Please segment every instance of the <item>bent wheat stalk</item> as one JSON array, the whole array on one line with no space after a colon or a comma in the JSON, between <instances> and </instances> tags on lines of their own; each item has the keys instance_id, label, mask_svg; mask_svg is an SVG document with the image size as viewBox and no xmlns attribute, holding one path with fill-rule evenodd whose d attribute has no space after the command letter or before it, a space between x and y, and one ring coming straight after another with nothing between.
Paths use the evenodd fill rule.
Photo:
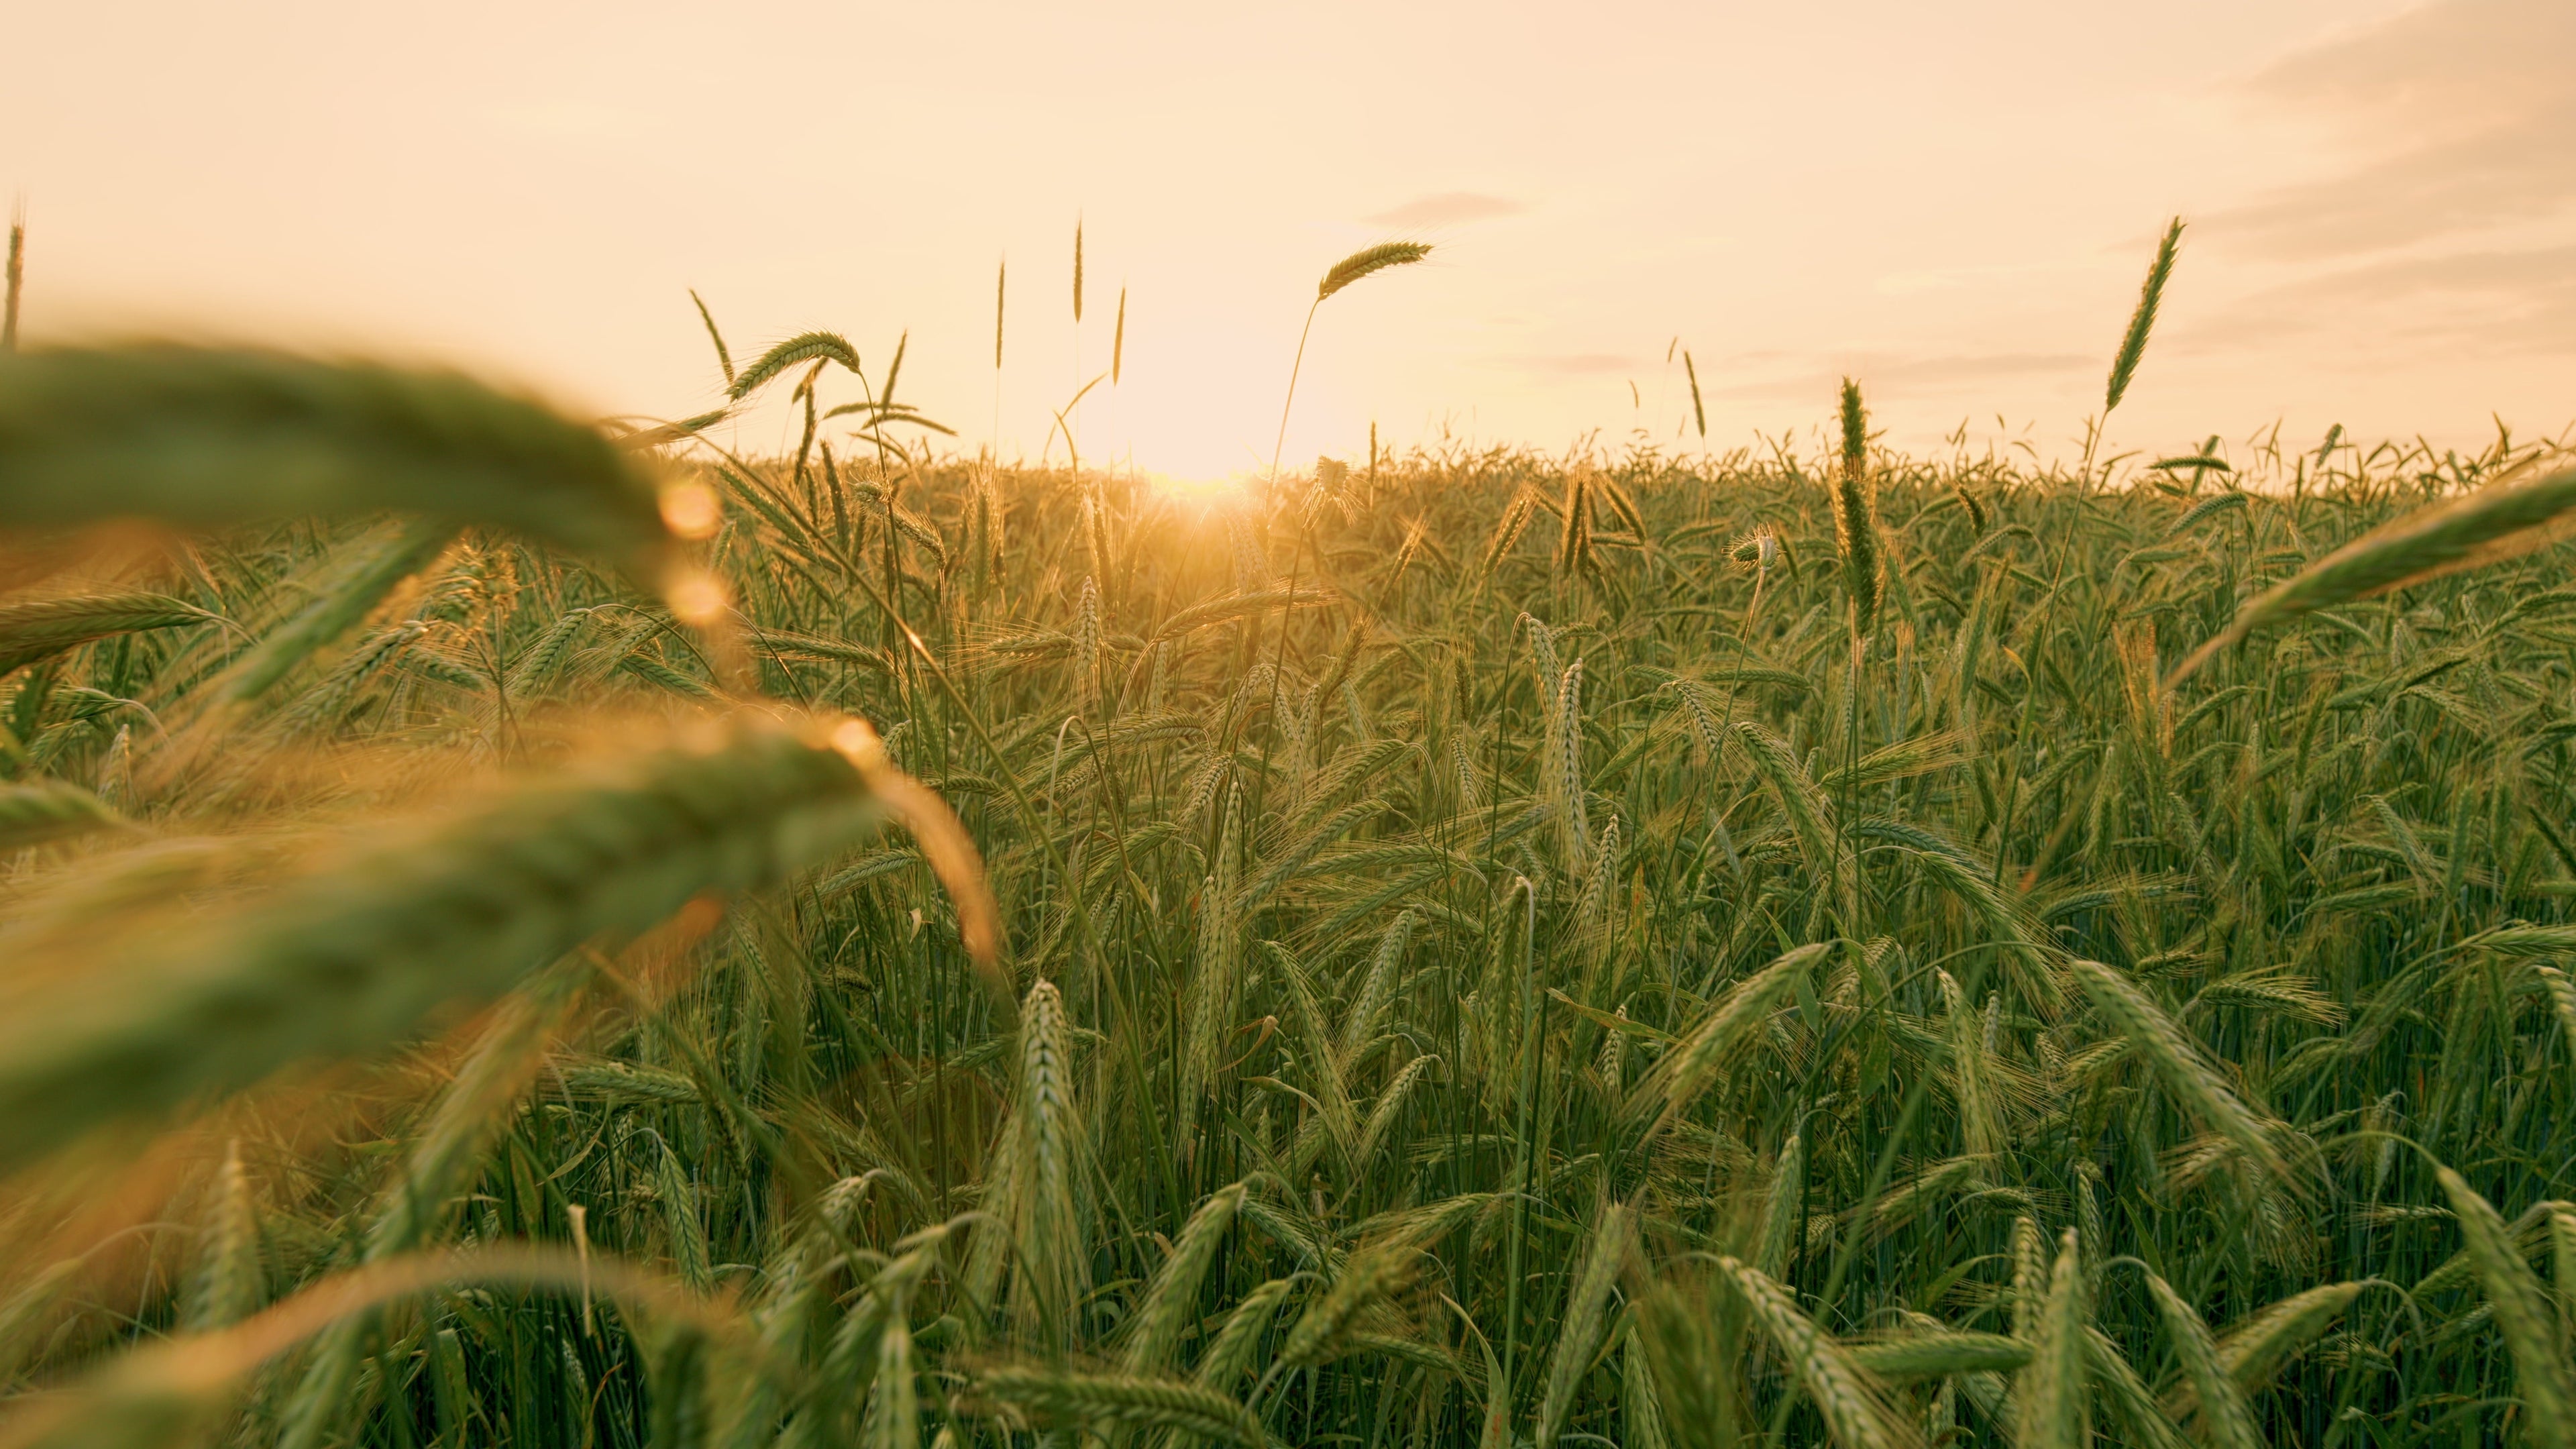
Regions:
<instances>
[{"instance_id":1,"label":"bent wheat stalk","mask_svg":"<svg viewBox=\"0 0 2576 1449\"><path fill-rule=\"evenodd\" d=\"M2165 680L2169 689L2260 628L2350 600L2375 596L2451 574L2518 558L2556 544L2576 532L2576 468L2568 468L2533 478L2507 481L2403 517L2367 533L2245 604L2227 628L2186 657Z\"/></svg>"}]
</instances>

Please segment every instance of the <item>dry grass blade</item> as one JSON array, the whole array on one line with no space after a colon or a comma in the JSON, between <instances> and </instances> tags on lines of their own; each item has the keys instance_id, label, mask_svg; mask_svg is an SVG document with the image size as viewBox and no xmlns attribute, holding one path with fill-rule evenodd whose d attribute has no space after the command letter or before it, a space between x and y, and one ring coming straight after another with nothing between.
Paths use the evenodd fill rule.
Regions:
<instances>
[{"instance_id":1,"label":"dry grass blade","mask_svg":"<svg viewBox=\"0 0 2576 1449\"><path fill-rule=\"evenodd\" d=\"M2342 602L2395 590L2453 573L2509 560L2557 544L2576 528L2576 467L2517 481L2509 480L2402 517L2368 532L2242 606L2226 629L2198 648L2168 675L2167 688L2191 676L2217 655L2263 627Z\"/></svg>"}]
</instances>

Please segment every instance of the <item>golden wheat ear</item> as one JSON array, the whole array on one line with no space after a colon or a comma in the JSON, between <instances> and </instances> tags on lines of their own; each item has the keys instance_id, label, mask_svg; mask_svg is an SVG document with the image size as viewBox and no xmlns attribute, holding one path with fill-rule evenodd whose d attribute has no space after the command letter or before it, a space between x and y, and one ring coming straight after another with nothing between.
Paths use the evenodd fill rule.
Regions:
<instances>
[{"instance_id":1,"label":"golden wheat ear","mask_svg":"<svg viewBox=\"0 0 2576 1449\"><path fill-rule=\"evenodd\" d=\"M1329 297L1358 281L1389 268L1417 263L1425 259L1433 249L1429 244L1410 242L1391 242L1374 245L1351 254L1330 267L1318 284L1318 301Z\"/></svg>"}]
</instances>

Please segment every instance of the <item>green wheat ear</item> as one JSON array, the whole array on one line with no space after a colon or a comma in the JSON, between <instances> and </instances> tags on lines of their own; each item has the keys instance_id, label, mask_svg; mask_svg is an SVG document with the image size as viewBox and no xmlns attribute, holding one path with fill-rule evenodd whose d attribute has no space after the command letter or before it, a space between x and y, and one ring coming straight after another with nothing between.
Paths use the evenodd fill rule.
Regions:
<instances>
[{"instance_id":1,"label":"green wheat ear","mask_svg":"<svg viewBox=\"0 0 2576 1449\"><path fill-rule=\"evenodd\" d=\"M39 780L0 784L0 852L120 825L123 820L112 807L81 788L61 781Z\"/></svg>"},{"instance_id":2,"label":"green wheat ear","mask_svg":"<svg viewBox=\"0 0 2576 1449\"><path fill-rule=\"evenodd\" d=\"M2243 606L2229 626L2187 657L2167 678L2168 687L2191 676L2218 654L2249 637L2257 629L2345 601L2393 591L2442 576L2520 557L2560 542L2576 530L2576 467L2522 481L2508 480L2460 498L2408 514L2363 535Z\"/></svg>"},{"instance_id":3,"label":"green wheat ear","mask_svg":"<svg viewBox=\"0 0 2576 1449\"><path fill-rule=\"evenodd\" d=\"M2185 224L2179 216L2173 218L2159 245L2108 378L2105 397L2105 414L2117 408L2125 395L2146 349L2160 306L2162 296L2173 270Z\"/></svg>"},{"instance_id":4,"label":"green wheat ear","mask_svg":"<svg viewBox=\"0 0 2576 1449\"><path fill-rule=\"evenodd\" d=\"M813 330L785 340L770 349L732 380L728 390L731 397L739 401L790 368L809 361L829 361L854 374L860 372L860 362L855 350L845 338L835 333Z\"/></svg>"},{"instance_id":5,"label":"green wheat ear","mask_svg":"<svg viewBox=\"0 0 2576 1449\"><path fill-rule=\"evenodd\" d=\"M123 348L49 350L0 360L0 525L55 527L124 515L202 526L394 509L502 528L617 559L648 578L657 571L667 537L656 492L643 468L597 429L457 374L360 363L329 363L280 353L150 344Z\"/></svg>"},{"instance_id":6,"label":"green wheat ear","mask_svg":"<svg viewBox=\"0 0 2576 1449\"><path fill-rule=\"evenodd\" d=\"M147 592L70 596L0 604L0 675L96 640L127 634L217 622L217 615L182 601Z\"/></svg>"},{"instance_id":7,"label":"green wheat ear","mask_svg":"<svg viewBox=\"0 0 2576 1449\"><path fill-rule=\"evenodd\" d=\"M736 375L728 347L707 305L692 288L689 294L698 312L710 340L715 348L723 375L729 389L734 382Z\"/></svg>"},{"instance_id":8,"label":"green wheat ear","mask_svg":"<svg viewBox=\"0 0 2576 1449\"><path fill-rule=\"evenodd\" d=\"M1882 591L1882 562L1878 538L1876 501L1868 479L1866 416L1859 386L1847 377L1842 384L1840 403L1840 467L1834 484L1834 519L1855 631L1865 639L1874 632Z\"/></svg>"},{"instance_id":9,"label":"green wheat ear","mask_svg":"<svg viewBox=\"0 0 2576 1449\"><path fill-rule=\"evenodd\" d=\"M1706 423L1701 391L1696 374L1695 363L1689 351L1685 349L1683 353L1697 435L1703 440L1706 436Z\"/></svg>"},{"instance_id":10,"label":"green wheat ear","mask_svg":"<svg viewBox=\"0 0 2576 1449\"><path fill-rule=\"evenodd\" d=\"M1275 478L1303 355L1315 315L1322 301L1360 280L1391 268L1418 263L1432 251L1429 243L1393 242L1379 244L1350 254L1329 268L1319 283L1316 297L1301 333L1282 410L1282 417L1268 473Z\"/></svg>"},{"instance_id":11,"label":"green wheat ear","mask_svg":"<svg viewBox=\"0 0 2576 1449\"><path fill-rule=\"evenodd\" d=\"M974 1387L984 1400L1010 1406L1025 1423L1051 1430L1091 1427L1111 1429L1110 1442L1119 1442L1121 1430L1168 1431L1167 1442L1230 1445L1243 1449L1262 1449L1267 1442L1260 1420L1241 1403L1215 1389L1169 1380L1117 1374L1076 1372L1018 1365L990 1368L977 1377ZM1151 1443L1160 1436L1150 1434L1125 1436Z\"/></svg>"},{"instance_id":12,"label":"green wheat ear","mask_svg":"<svg viewBox=\"0 0 2576 1449\"><path fill-rule=\"evenodd\" d=\"M22 282L25 226L22 213L13 216L9 233L5 269L5 299L4 310L0 310L0 353L17 351Z\"/></svg>"}]
</instances>

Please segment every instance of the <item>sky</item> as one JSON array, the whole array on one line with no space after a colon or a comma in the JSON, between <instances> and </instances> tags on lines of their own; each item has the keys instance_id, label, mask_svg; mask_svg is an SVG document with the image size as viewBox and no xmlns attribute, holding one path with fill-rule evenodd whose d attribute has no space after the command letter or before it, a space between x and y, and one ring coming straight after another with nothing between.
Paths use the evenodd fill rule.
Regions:
<instances>
[{"instance_id":1,"label":"sky","mask_svg":"<svg viewBox=\"0 0 2576 1449\"><path fill-rule=\"evenodd\" d=\"M2302 446L2329 428L2464 446L2576 424L2576 5L2566 0L1995 0L1702 3L1014 4L444 3L438 6L141 3L19 8L0 106L0 190L22 198L29 228L24 330L31 345L151 333L461 365L591 414L685 417L713 405L723 382L688 293L702 295L739 359L809 328L845 333L876 379L907 337L899 394L957 432L956 447L1063 458L1055 412L1107 366L1123 287L1123 364L1068 419L1085 459L1198 480L1265 467L1316 279L1341 254L1389 238L1431 242L1427 262L1364 281L1316 308L1283 450L1289 464L1363 455L1372 422L1388 443L1727 450L1821 426L1844 374L1862 383L1888 445L1919 451L2020 441L2046 457L2075 452L2166 218L2189 222L2181 261L2139 380L2107 426L2107 448L2165 450L2271 430ZM786 410L773 404L718 430L741 449L793 446ZM1008 260L1002 367L993 368L996 267ZM1084 320L1072 320L1072 238L1085 233ZM1680 349L1698 369L1707 437L1693 423Z\"/></svg>"}]
</instances>

